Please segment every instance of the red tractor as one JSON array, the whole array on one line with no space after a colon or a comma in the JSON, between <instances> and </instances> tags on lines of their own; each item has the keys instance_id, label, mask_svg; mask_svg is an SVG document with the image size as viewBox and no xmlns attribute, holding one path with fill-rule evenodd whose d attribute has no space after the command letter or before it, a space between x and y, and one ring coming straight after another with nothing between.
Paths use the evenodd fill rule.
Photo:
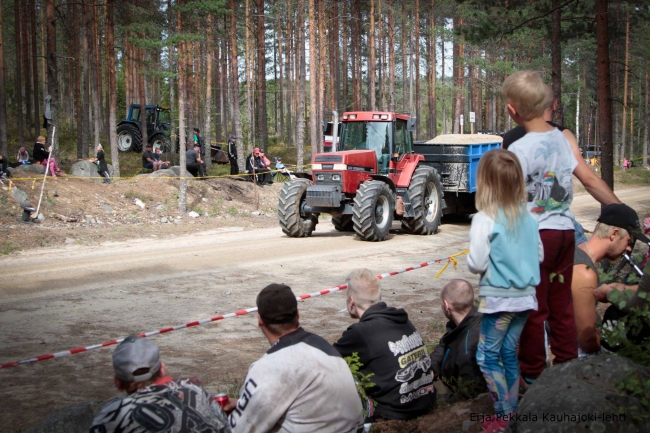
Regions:
<instances>
[{"instance_id":1,"label":"red tractor","mask_svg":"<svg viewBox=\"0 0 650 433\"><path fill-rule=\"evenodd\" d=\"M369 241L383 241L388 234L394 219L401 220L403 228L412 234L433 235L437 231L442 215L442 186L439 175L433 167L423 164L424 156L413 153L412 131L415 125L414 119L407 115L388 112L345 112L341 118L342 128L338 151L314 155L312 163L312 174L299 174L299 178L285 184L280 194L278 209L279 222L284 233L291 237L306 237L312 235L321 213L330 213L336 229L340 231L355 231L361 239Z\"/></svg>"}]
</instances>

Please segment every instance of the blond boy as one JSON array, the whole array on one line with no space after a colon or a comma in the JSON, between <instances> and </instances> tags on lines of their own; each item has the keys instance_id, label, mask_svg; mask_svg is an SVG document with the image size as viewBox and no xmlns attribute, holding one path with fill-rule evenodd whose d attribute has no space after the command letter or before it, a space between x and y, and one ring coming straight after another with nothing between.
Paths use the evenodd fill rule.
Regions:
<instances>
[{"instance_id":1,"label":"blond boy","mask_svg":"<svg viewBox=\"0 0 650 433\"><path fill-rule=\"evenodd\" d=\"M523 388L534 381L544 369L546 360L544 330L544 321L549 323L551 349L555 356L554 363L563 363L577 357L577 339L571 292L572 271L575 245L573 217L569 209L573 196L572 175L578 164L564 135L545 121L546 96L545 85L539 74L533 71L519 71L506 78L502 89L508 112L514 121L526 129L526 135L510 146L509 150L516 154L522 166L527 188L527 208L538 221L544 252L544 260L541 265L541 282L536 288L538 307L537 311L532 311L521 334L519 356Z\"/></svg>"}]
</instances>

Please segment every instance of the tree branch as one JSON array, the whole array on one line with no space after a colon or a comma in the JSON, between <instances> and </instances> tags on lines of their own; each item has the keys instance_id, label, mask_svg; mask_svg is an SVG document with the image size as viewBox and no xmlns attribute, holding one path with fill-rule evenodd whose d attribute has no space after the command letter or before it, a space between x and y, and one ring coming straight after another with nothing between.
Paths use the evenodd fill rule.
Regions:
<instances>
[{"instance_id":1,"label":"tree branch","mask_svg":"<svg viewBox=\"0 0 650 433\"><path fill-rule=\"evenodd\" d=\"M550 9L547 13L534 17L524 21L516 26L510 29L503 32L500 37L501 38L507 34L509 34L531 22L545 17L552 14L555 10L563 8L579 0L570 0L565 3L555 8Z\"/></svg>"}]
</instances>

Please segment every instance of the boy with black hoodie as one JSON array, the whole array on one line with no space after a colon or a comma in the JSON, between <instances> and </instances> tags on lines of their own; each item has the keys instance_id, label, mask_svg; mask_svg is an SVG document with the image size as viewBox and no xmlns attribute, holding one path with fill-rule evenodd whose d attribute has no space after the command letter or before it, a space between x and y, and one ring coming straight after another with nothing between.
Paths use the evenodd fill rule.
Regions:
<instances>
[{"instance_id":1,"label":"boy with black hoodie","mask_svg":"<svg viewBox=\"0 0 650 433\"><path fill-rule=\"evenodd\" d=\"M443 336L431 355L432 363L432 368L436 376L436 381L439 377L453 392L460 387L467 392L474 394L485 392L486 388L484 377L476 361L476 353L480 334L482 314L478 312L474 306L474 290L470 283L461 279L453 279L444 286L440 295L442 312L449 320L446 326L446 332ZM453 397L449 396L451 402Z\"/></svg>"},{"instance_id":2,"label":"boy with black hoodie","mask_svg":"<svg viewBox=\"0 0 650 433\"><path fill-rule=\"evenodd\" d=\"M436 398L431 367L431 359L418 331L409 320L406 311L387 306L381 299L379 280L367 269L359 269L351 273L347 278L347 309L351 317L360 320L348 328L333 346L344 357L357 353L363 366L362 370L363 374L374 374L370 380L376 385L366 392L377 404L374 414L375 418L408 420L429 413L434 407Z\"/></svg>"}]
</instances>

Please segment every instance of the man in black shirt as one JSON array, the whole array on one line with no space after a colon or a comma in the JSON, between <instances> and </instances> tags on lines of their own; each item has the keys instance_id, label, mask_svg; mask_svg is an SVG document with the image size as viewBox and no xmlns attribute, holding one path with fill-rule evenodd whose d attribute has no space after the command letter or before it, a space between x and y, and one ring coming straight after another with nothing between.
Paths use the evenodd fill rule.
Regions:
<instances>
[{"instance_id":1,"label":"man in black shirt","mask_svg":"<svg viewBox=\"0 0 650 433\"><path fill-rule=\"evenodd\" d=\"M237 138L236 135L232 135L228 142L228 156L230 164L230 174L235 175L239 174L239 169L237 161L237 153L236 142Z\"/></svg>"},{"instance_id":2,"label":"man in black shirt","mask_svg":"<svg viewBox=\"0 0 650 433\"><path fill-rule=\"evenodd\" d=\"M200 148L198 144L194 144L193 149L186 150L186 167L189 172L195 177L205 177L205 165L199 154Z\"/></svg>"}]
</instances>

